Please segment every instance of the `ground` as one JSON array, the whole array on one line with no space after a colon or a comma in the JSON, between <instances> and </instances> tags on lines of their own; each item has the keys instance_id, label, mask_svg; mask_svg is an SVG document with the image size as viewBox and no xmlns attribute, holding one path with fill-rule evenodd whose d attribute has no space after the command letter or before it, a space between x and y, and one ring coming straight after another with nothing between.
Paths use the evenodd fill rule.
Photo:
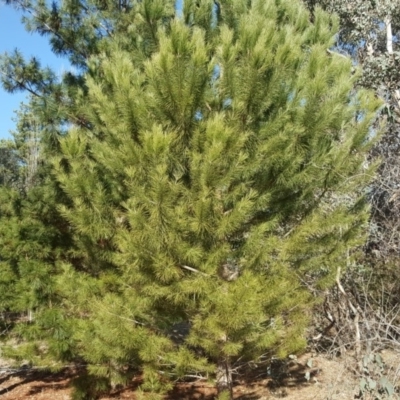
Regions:
<instances>
[{"instance_id":1,"label":"ground","mask_svg":"<svg viewBox=\"0 0 400 400\"><path fill-rule=\"evenodd\" d=\"M289 400L348 400L356 398L359 390L359 379L356 372L354 360L352 356L329 358L320 355L316 356L309 352L296 359L289 360L285 368L281 363L272 364L272 368L259 369L251 382L245 383L239 380L236 382L234 396L236 400L271 400L282 398ZM71 398L70 382L79 372L71 369L67 369L59 373L52 373L31 369L14 371L4 366L0 371L0 396L2 400L67 400ZM215 392L212 386L204 382L199 382L177 384L172 392L164 400L210 400L215 398ZM387 364L394 385L400 374L399 357L393 352L385 351L382 356ZM117 390L107 395L100 397L101 400L136 399L135 390L138 382L133 382L130 386L122 390Z\"/></svg>"}]
</instances>

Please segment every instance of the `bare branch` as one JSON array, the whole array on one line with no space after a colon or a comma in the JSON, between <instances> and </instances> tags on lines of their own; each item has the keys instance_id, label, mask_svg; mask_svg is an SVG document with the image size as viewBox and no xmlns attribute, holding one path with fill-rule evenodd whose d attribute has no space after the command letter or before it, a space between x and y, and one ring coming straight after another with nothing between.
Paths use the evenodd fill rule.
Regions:
<instances>
[{"instance_id":1,"label":"bare branch","mask_svg":"<svg viewBox=\"0 0 400 400\"><path fill-rule=\"evenodd\" d=\"M205 276L209 277L210 275L200 271L196 269L185 265L181 265L180 267L189 271L200 274L204 276Z\"/></svg>"}]
</instances>

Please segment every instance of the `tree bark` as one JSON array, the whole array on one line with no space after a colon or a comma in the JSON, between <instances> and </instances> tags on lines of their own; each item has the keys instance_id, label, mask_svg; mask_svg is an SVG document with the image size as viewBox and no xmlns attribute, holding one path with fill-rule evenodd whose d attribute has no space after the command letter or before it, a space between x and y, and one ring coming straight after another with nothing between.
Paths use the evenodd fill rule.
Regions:
<instances>
[{"instance_id":1,"label":"tree bark","mask_svg":"<svg viewBox=\"0 0 400 400\"><path fill-rule=\"evenodd\" d=\"M229 400L233 400L233 390L232 371L230 363L229 357L223 357L218 361L217 366L217 377L216 375L217 380L216 384L218 393L220 395L225 392L229 394Z\"/></svg>"}]
</instances>

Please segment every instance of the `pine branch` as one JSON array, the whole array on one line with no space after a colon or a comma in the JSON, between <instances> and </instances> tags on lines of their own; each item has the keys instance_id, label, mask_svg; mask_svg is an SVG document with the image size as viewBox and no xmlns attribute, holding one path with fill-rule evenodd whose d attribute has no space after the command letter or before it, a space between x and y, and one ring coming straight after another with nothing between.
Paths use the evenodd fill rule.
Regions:
<instances>
[{"instance_id":1,"label":"pine branch","mask_svg":"<svg viewBox=\"0 0 400 400\"><path fill-rule=\"evenodd\" d=\"M102 22L98 21L100 26L102 27L109 36L109 37L113 37L113 32L108 29ZM85 12L89 15L90 14L90 10L82 3L80 5ZM97 27L93 25L94 29L95 28Z\"/></svg>"},{"instance_id":2,"label":"pine branch","mask_svg":"<svg viewBox=\"0 0 400 400\"><path fill-rule=\"evenodd\" d=\"M12 80L24 90L28 91L29 93L38 98L45 98L44 94L40 94L32 89L26 84L22 82L19 81L13 77L7 74L0 70L0 74L7 78ZM67 113L67 116L71 118L73 123L74 121L78 126L82 126L89 130L91 130L91 128L89 124L75 116ZM55 101L51 101L51 98L46 98L47 103L54 107L55 110L56 108Z\"/></svg>"},{"instance_id":3,"label":"pine branch","mask_svg":"<svg viewBox=\"0 0 400 400\"><path fill-rule=\"evenodd\" d=\"M102 304L98 303L97 304L101 307L102 311L103 311L110 315L114 316L122 320L124 320L135 323L135 324L143 326L147 326L147 325L134 319L125 317L122 316L114 313L106 309Z\"/></svg>"},{"instance_id":4,"label":"pine branch","mask_svg":"<svg viewBox=\"0 0 400 400\"><path fill-rule=\"evenodd\" d=\"M28 92L36 97L40 98L43 97L28 86L24 83L19 81L13 77L0 70L0 74L4 76L5 78L10 79L20 86L24 89L28 91Z\"/></svg>"},{"instance_id":5,"label":"pine branch","mask_svg":"<svg viewBox=\"0 0 400 400\"><path fill-rule=\"evenodd\" d=\"M53 34L59 39L63 41L65 43L72 49L86 60L90 57L86 54L78 50L75 45L67 40L57 31L45 22L42 22L43 26L44 27ZM17 0L16 2L18 3L22 10L26 11L27 12L33 17L38 20L38 14L33 10L26 7L22 0Z\"/></svg>"}]
</instances>

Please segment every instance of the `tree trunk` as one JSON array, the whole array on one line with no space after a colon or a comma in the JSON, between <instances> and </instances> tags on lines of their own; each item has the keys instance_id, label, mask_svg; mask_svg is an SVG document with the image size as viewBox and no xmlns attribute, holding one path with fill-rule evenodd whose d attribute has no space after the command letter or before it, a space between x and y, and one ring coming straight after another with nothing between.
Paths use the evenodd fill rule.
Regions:
<instances>
[{"instance_id":1,"label":"tree trunk","mask_svg":"<svg viewBox=\"0 0 400 400\"><path fill-rule=\"evenodd\" d=\"M224 392L228 394L230 400L233 400L233 389L232 372L229 357L223 357L218 361L217 368L216 384L219 397Z\"/></svg>"},{"instance_id":2,"label":"tree trunk","mask_svg":"<svg viewBox=\"0 0 400 400\"><path fill-rule=\"evenodd\" d=\"M393 41L392 28L391 19L389 16L385 18L386 32L386 40L387 50L390 55L394 54L393 53Z\"/></svg>"}]
</instances>

